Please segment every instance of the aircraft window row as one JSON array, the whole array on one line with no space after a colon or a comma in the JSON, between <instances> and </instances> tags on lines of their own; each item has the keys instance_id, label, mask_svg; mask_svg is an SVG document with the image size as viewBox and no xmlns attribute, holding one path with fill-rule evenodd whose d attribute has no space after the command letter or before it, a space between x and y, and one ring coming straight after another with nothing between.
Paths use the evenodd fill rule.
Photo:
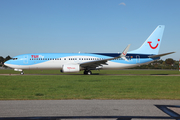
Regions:
<instances>
[{"instance_id":1,"label":"aircraft window row","mask_svg":"<svg viewBox=\"0 0 180 120\"><path fill-rule=\"evenodd\" d=\"M104 58L69 58L69 60L102 60Z\"/></svg>"},{"instance_id":2,"label":"aircraft window row","mask_svg":"<svg viewBox=\"0 0 180 120\"><path fill-rule=\"evenodd\" d=\"M131 60L132 57L126 56L127 61L128 60ZM116 60L125 60L122 58L116 58L118 59L113 59Z\"/></svg>"},{"instance_id":3,"label":"aircraft window row","mask_svg":"<svg viewBox=\"0 0 180 120\"><path fill-rule=\"evenodd\" d=\"M69 58L69 60L77 60L77 58Z\"/></svg>"},{"instance_id":4,"label":"aircraft window row","mask_svg":"<svg viewBox=\"0 0 180 120\"><path fill-rule=\"evenodd\" d=\"M61 60L61 58L35 58L33 59L33 58L29 60Z\"/></svg>"},{"instance_id":5,"label":"aircraft window row","mask_svg":"<svg viewBox=\"0 0 180 120\"><path fill-rule=\"evenodd\" d=\"M106 58L104 58L70 58L67 60L102 60ZM61 60L61 58L32 58L29 60ZM118 59L113 59L116 60L124 60L121 58L116 58ZM129 60L130 59L131 61L131 58L127 57L125 57ZM17 60L17 58L13 58L13 60ZM66 60L66 58L63 59Z\"/></svg>"},{"instance_id":6,"label":"aircraft window row","mask_svg":"<svg viewBox=\"0 0 180 120\"><path fill-rule=\"evenodd\" d=\"M103 60L105 58L69 58L69 60ZM61 60L61 58L30 58L30 60ZM66 58L63 59L66 60Z\"/></svg>"},{"instance_id":7,"label":"aircraft window row","mask_svg":"<svg viewBox=\"0 0 180 120\"><path fill-rule=\"evenodd\" d=\"M106 58L104 58L69 58L69 60L102 60ZM30 60L61 60L61 58L30 58ZM126 57L129 61L129 59L132 60L130 59L134 57L130 56L132 57L127 56ZM113 59L116 60L124 60L121 58L116 58L118 59ZM19 58L12 58L12 60L16 60ZM66 58L63 59L66 60Z\"/></svg>"}]
</instances>

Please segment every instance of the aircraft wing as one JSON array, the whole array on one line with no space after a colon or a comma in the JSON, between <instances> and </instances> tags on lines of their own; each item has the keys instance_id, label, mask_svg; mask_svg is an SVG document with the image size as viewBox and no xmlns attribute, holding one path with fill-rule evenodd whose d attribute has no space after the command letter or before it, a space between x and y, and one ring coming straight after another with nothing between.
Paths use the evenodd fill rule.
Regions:
<instances>
[{"instance_id":1,"label":"aircraft wing","mask_svg":"<svg viewBox=\"0 0 180 120\"><path fill-rule=\"evenodd\" d=\"M94 69L99 66L102 66L104 64L108 65L105 63L109 60L104 60L106 59L102 60L92 61L89 62L81 63L80 66L87 69Z\"/></svg>"},{"instance_id":2,"label":"aircraft wing","mask_svg":"<svg viewBox=\"0 0 180 120\"><path fill-rule=\"evenodd\" d=\"M168 53L161 54L149 56L147 57L154 58L159 57L167 55L174 53L176 52L170 52Z\"/></svg>"},{"instance_id":3,"label":"aircraft wing","mask_svg":"<svg viewBox=\"0 0 180 120\"><path fill-rule=\"evenodd\" d=\"M120 55L116 57L105 59L93 61L81 63L80 66L87 69L93 69L99 66L105 65L109 65L107 63L107 61L116 59L121 58L122 58L127 61L129 60L126 59L126 55L130 46L130 43L121 54L122 55Z\"/></svg>"}]
</instances>

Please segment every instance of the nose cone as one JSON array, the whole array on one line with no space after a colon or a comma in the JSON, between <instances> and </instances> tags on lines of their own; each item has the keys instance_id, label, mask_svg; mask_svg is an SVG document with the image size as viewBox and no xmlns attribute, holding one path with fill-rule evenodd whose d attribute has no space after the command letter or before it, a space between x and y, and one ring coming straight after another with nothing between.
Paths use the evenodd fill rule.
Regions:
<instances>
[{"instance_id":1,"label":"nose cone","mask_svg":"<svg viewBox=\"0 0 180 120\"><path fill-rule=\"evenodd\" d=\"M6 66L7 66L7 61L3 64Z\"/></svg>"},{"instance_id":2,"label":"nose cone","mask_svg":"<svg viewBox=\"0 0 180 120\"><path fill-rule=\"evenodd\" d=\"M10 60L6 61L4 64L5 66L9 66L11 62Z\"/></svg>"}]
</instances>

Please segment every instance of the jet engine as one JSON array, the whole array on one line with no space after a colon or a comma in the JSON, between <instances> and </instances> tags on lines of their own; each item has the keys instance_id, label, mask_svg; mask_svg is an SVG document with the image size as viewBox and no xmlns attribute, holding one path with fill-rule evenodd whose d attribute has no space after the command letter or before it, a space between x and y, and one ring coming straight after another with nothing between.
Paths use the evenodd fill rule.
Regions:
<instances>
[{"instance_id":1,"label":"jet engine","mask_svg":"<svg viewBox=\"0 0 180 120\"><path fill-rule=\"evenodd\" d=\"M77 65L63 65L61 72L65 72L63 73L68 72L79 72L80 71L80 67L77 63Z\"/></svg>"}]
</instances>

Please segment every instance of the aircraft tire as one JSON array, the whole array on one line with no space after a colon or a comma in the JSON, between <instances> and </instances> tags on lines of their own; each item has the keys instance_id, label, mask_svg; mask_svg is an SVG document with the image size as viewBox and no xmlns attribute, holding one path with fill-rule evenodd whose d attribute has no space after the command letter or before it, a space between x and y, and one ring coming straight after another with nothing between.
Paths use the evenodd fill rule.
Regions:
<instances>
[{"instance_id":1,"label":"aircraft tire","mask_svg":"<svg viewBox=\"0 0 180 120\"><path fill-rule=\"evenodd\" d=\"M92 72L89 70L85 70L84 73L84 75L92 75Z\"/></svg>"},{"instance_id":2,"label":"aircraft tire","mask_svg":"<svg viewBox=\"0 0 180 120\"><path fill-rule=\"evenodd\" d=\"M24 75L24 72L23 71L19 74Z\"/></svg>"},{"instance_id":3,"label":"aircraft tire","mask_svg":"<svg viewBox=\"0 0 180 120\"><path fill-rule=\"evenodd\" d=\"M92 75L92 73L89 69L89 71L87 71L87 75Z\"/></svg>"}]
</instances>

